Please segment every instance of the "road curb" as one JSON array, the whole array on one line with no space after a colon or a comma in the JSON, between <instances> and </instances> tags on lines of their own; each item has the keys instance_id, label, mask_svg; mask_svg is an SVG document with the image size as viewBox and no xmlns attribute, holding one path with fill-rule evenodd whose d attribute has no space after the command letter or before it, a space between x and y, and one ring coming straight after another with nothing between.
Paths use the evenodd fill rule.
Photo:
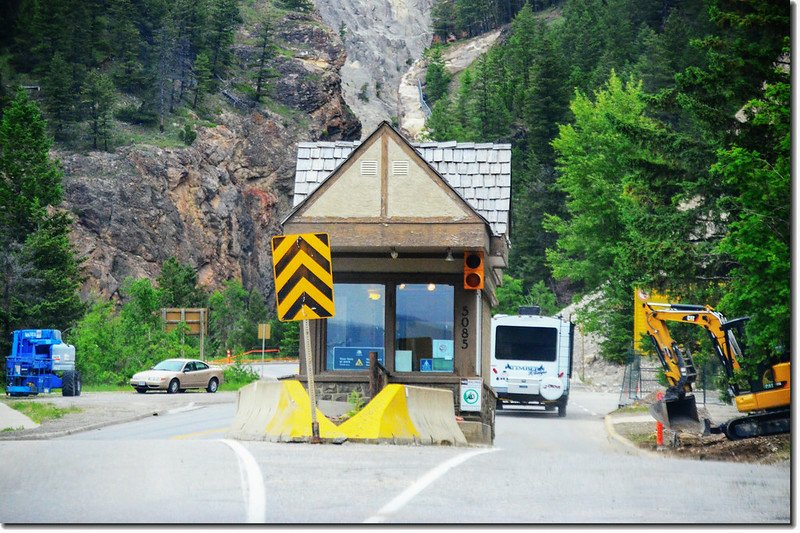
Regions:
<instances>
[{"instance_id":1,"label":"road curb","mask_svg":"<svg viewBox=\"0 0 800 533\"><path fill-rule=\"evenodd\" d=\"M611 420L615 417L611 415L605 415L604 420L605 426L610 439L631 450L638 454L653 457L663 457L664 455L660 453L645 449L639 447L628 439L622 436L616 431L614 422Z\"/></svg>"}]
</instances>

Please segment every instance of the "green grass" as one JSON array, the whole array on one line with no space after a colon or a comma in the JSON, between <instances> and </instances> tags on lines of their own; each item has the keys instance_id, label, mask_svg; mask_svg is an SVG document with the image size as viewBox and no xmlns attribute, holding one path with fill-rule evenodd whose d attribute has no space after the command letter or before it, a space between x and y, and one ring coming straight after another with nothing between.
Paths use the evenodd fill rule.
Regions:
<instances>
[{"instance_id":1,"label":"green grass","mask_svg":"<svg viewBox=\"0 0 800 533\"><path fill-rule=\"evenodd\" d=\"M100 384L88 385L84 384L82 387L82 392L125 392L133 390L130 385Z\"/></svg>"},{"instance_id":2,"label":"green grass","mask_svg":"<svg viewBox=\"0 0 800 533\"><path fill-rule=\"evenodd\" d=\"M649 413L649 406L645 405L630 405L618 409L614 411L614 414L620 414L641 413Z\"/></svg>"},{"instance_id":3,"label":"green grass","mask_svg":"<svg viewBox=\"0 0 800 533\"><path fill-rule=\"evenodd\" d=\"M656 436L654 432L650 433L635 433L627 435L627 438L638 446L649 445L656 446Z\"/></svg>"},{"instance_id":4,"label":"green grass","mask_svg":"<svg viewBox=\"0 0 800 533\"><path fill-rule=\"evenodd\" d=\"M51 403L43 402L16 401L9 403L9 406L14 409L27 416L36 423L41 423L47 420L57 419L62 417L66 414L79 412L82 410L76 407L60 408Z\"/></svg>"}]
</instances>

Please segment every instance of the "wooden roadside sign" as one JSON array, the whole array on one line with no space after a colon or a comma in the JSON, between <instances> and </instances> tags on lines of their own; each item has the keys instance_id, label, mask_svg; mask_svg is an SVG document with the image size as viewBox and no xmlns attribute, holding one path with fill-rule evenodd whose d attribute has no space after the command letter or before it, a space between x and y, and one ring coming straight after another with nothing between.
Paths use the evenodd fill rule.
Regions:
<instances>
[{"instance_id":1,"label":"wooden roadside sign","mask_svg":"<svg viewBox=\"0 0 800 533\"><path fill-rule=\"evenodd\" d=\"M272 237L272 252L278 317L280 321L292 321L328 318L335 316L330 243L328 234L322 233L294 234Z\"/></svg>"}]
</instances>

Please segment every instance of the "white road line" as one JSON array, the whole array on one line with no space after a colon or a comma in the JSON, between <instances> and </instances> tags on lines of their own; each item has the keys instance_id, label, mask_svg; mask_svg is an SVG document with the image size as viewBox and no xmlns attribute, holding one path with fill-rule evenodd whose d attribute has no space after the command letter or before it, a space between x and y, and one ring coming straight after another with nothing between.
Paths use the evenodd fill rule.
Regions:
<instances>
[{"instance_id":1,"label":"white road line","mask_svg":"<svg viewBox=\"0 0 800 533\"><path fill-rule=\"evenodd\" d=\"M387 518L401 509L423 490L450 470L471 458L475 456L501 450L498 448L483 449L465 453L451 458L432 469L383 507L374 515L366 519L363 523L379 523L384 522Z\"/></svg>"},{"instance_id":2,"label":"white road line","mask_svg":"<svg viewBox=\"0 0 800 533\"><path fill-rule=\"evenodd\" d=\"M593 416L599 416L598 414L593 411L592 411L581 405L578 406L585 411Z\"/></svg>"},{"instance_id":3,"label":"white road line","mask_svg":"<svg viewBox=\"0 0 800 533\"><path fill-rule=\"evenodd\" d=\"M246 481L245 491L246 495L245 501L247 508L248 523L266 523L266 498L263 477L256 461L246 448L236 441L225 439L220 440L228 446L236 453L243 476Z\"/></svg>"}]
</instances>

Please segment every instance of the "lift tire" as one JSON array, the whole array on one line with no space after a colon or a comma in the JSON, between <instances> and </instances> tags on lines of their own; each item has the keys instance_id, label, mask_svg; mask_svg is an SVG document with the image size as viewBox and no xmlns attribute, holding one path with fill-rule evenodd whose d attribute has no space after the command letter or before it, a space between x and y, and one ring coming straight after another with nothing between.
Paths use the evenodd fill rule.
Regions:
<instances>
[{"instance_id":1,"label":"lift tire","mask_svg":"<svg viewBox=\"0 0 800 533\"><path fill-rule=\"evenodd\" d=\"M180 391L180 385L178 380L177 379L173 379L169 384L167 389L167 393L170 394L174 394Z\"/></svg>"},{"instance_id":2,"label":"lift tire","mask_svg":"<svg viewBox=\"0 0 800 533\"><path fill-rule=\"evenodd\" d=\"M75 374L75 390L74 388L75 393L74 396L80 396L81 394L82 388L82 384L80 372L76 371Z\"/></svg>"},{"instance_id":3,"label":"lift tire","mask_svg":"<svg viewBox=\"0 0 800 533\"><path fill-rule=\"evenodd\" d=\"M65 371L62 377L62 396L69 397L76 396L75 391L76 379L74 371Z\"/></svg>"},{"instance_id":4,"label":"lift tire","mask_svg":"<svg viewBox=\"0 0 800 533\"><path fill-rule=\"evenodd\" d=\"M216 392L218 388L218 383L219 385L217 378L211 378L206 389L208 393L214 393Z\"/></svg>"}]
</instances>

